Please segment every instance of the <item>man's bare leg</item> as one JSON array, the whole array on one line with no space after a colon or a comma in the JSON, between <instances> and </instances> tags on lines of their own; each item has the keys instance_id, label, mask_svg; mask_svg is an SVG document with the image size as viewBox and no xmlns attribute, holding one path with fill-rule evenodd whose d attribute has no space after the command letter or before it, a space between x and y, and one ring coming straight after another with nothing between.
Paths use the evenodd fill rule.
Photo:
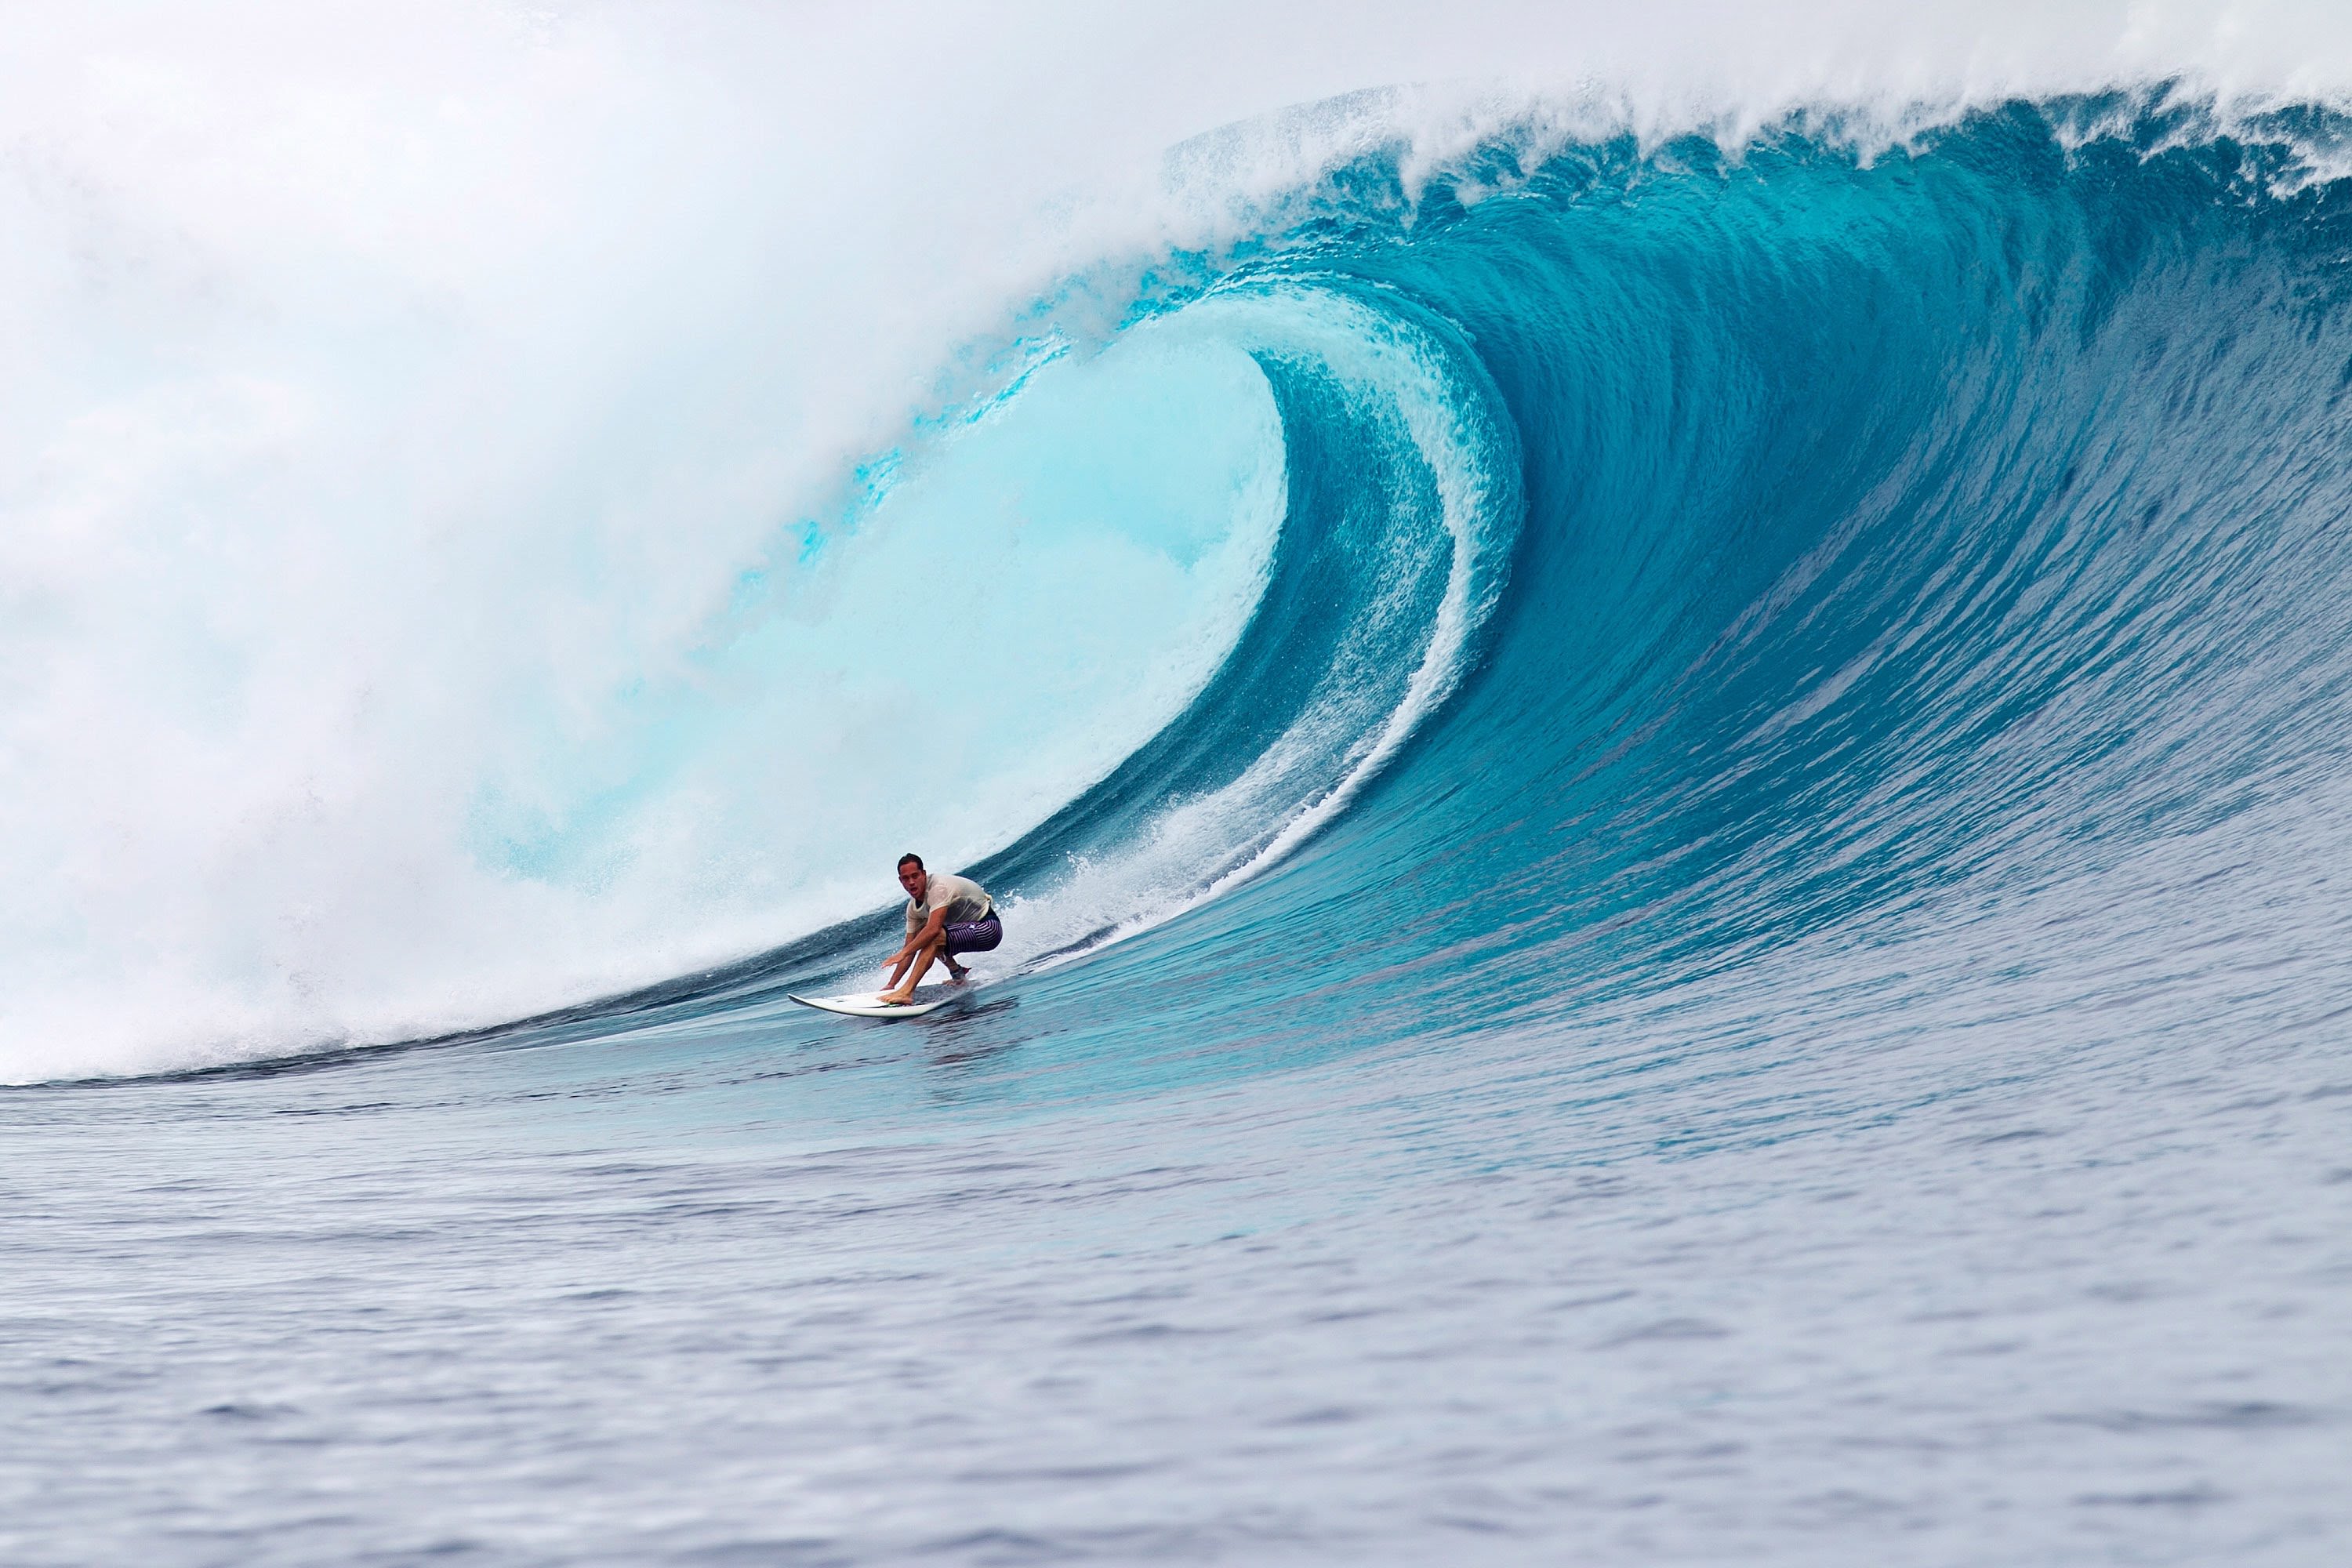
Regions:
<instances>
[{"instance_id":1,"label":"man's bare leg","mask_svg":"<svg viewBox=\"0 0 2352 1568\"><path fill-rule=\"evenodd\" d=\"M942 954L946 944L946 938L943 932L930 942L924 944L911 957L909 969L905 979L898 986L878 994L877 1000L887 1004L899 1004L910 1001L917 986L935 958Z\"/></svg>"}]
</instances>

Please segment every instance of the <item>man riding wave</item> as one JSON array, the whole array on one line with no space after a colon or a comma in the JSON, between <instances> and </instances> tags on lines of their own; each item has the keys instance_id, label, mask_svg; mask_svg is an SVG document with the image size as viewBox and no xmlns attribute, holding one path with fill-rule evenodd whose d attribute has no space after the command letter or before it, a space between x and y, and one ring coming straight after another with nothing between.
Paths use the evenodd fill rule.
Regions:
<instances>
[{"instance_id":1,"label":"man riding wave","mask_svg":"<svg viewBox=\"0 0 2352 1568\"><path fill-rule=\"evenodd\" d=\"M963 983L970 971L955 962L955 954L994 950L1003 939L1003 928L991 896L972 879L951 873L929 874L919 856L908 853L898 861L898 878L909 900L906 912L906 942L886 966L890 977L877 1000L889 1005L911 1002L916 986L935 959L944 960L952 983Z\"/></svg>"}]
</instances>

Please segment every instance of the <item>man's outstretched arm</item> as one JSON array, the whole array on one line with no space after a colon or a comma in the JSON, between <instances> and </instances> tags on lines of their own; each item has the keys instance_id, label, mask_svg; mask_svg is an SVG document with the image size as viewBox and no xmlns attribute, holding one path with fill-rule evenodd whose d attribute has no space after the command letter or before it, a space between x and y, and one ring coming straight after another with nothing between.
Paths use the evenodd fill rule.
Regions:
<instances>
[{"instance_id":1,"label":"man's outstretched arm","mask_svg":"<svg viewBox=\"0 0 2352 1568\"><path fill-rule=\"evenodd\" d=\"M894 988L915 956L922 948L939 936L946 922L944 908L932 911L922 926L908 937L899 952L885 963L885 967L892 972L884 991Z\"/></svg>"}]
</instances>

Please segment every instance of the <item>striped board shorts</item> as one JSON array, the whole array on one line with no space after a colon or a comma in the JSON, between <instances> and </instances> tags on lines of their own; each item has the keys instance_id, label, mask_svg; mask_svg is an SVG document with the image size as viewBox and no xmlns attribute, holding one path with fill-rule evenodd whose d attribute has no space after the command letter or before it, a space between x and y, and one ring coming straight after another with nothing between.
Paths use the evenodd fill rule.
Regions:
<instances>
[{"instance_id":1,"label":"striped board shorts","mask_svg":"<svg viewBox=\"0 0 2352 1568\"><path fill-rule=\"evenodd\" d=\"M946 939L945 952L950 955L993 950L1000 944L1003 929L996 911L992 909L979 921L946 924L943 929Z\"/></svg>"}]
</instances>

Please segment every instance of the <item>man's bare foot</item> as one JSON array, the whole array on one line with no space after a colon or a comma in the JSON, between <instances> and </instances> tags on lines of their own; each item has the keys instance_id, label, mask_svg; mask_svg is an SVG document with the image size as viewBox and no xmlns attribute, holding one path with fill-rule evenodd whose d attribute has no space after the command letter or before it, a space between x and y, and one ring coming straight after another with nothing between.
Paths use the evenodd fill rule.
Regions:
<instances>
[{"instance_id":1,"label":"man's bare foot","mask_svg":"<svg viewBox=\"0 0 2352 1568\"><path fill-rule=\"evenodd\" d=\"M909 1005L913 1000L911 992L904 993L877 993L876 1000L878 1005Z\"/></svg>"},{"instance_id":2,"label":"man's bare foot","mask_svg":"<svg viewBox=\"0 0 2352 1568\"><path fill-rule=\"evenodd\" d=\"M970 967L949 964L950 983L960 984L967 982L971 973Z\"/></svg>"}]
</instances>

